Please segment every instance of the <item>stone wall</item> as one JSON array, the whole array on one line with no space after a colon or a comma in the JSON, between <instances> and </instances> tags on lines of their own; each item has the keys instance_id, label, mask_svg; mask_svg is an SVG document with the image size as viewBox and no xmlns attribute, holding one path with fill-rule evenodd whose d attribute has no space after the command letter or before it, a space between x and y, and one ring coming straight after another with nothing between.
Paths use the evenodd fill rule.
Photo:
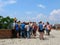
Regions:
<instances>
[{"instance_id":1,"label":"stone wall","mask_svg":"<svg viewBox=\"0 0 60 45\"><path fill-rule=\"evenodd\" d=\"M8 29L0 29L0 38L11 38L12 36L12 30Z\"/></svg>"}]
</instances>

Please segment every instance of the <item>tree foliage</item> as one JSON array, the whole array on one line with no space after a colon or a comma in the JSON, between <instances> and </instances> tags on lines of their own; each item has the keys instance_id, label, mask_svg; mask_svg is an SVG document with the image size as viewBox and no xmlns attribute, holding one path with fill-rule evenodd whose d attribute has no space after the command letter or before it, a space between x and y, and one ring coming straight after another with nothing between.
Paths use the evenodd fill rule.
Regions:
<instances>
[{"instance_id":1,"label":"tree foliage","mask_svg":"<svg viewBox=\"0 0 60 45\"><path fill-rule=\"evenodd\" d=\"M6 29L10 29L13 22L13 18L11 18L8 16L6 17L0 16L0 29L3 29L1 28Z\"/></svg>"}]
</instances>

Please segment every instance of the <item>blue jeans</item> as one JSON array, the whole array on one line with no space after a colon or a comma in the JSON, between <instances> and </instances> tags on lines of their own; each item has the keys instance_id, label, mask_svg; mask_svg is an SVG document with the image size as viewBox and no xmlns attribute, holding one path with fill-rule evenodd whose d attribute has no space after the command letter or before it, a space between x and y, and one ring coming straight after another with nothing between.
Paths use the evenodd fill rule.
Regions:
<instances>
[{"instance_id":1,"label":"blue jeans","mask_svg":"<svg viewBox=\"0 0 60 45\"><path fill-rule=\"evenodd\" d=\"M30 31L27 31L27 38L30 38Z\"/></svg>"},{"instance_id":2,"label":"blue jeans","mask_svg":"<svg viewBox=\"0 0 60 45\"><path fill-rule=\"evenodd\" d=\"M25 36L25 31L23 30L21 30L21 37L24 38Z\"/></svg>"},{"instance_id":3,"label":"blue jeans","mask_svg":"<svg viewBox=\"0 0 60 45\"><path fill-rule=\"evenodd\" d=\"M50 34L50 32L51 30L46 29L46 32L49 36Z\"/></svg>"}]
</instances>

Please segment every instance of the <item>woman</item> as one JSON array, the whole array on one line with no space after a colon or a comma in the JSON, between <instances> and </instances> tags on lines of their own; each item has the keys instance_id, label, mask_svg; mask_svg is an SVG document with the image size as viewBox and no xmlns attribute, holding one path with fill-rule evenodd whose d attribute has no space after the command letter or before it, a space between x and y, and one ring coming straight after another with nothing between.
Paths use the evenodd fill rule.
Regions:
<instances>
[{"instance_id":1,"label":"woman","mask_svg":"<svg viewBox=\"0 0 60 45\"><path fill-rule=\"evenodd\" d=\"M35 39L36 37L37 25L35 21L33 24L33 35Z\"/></svg>"},{"instance_id":2,"label":"woman","mask_svg":"<svg viewBox=\"0 0 60 45\"><path fill-rule=\"evenodd\" d=\"M48 35L50 35L51 28L51 24L50 26L49 22L47 22L46 29L47 36Z\"/></svg>"},{"instance_id":3,"label":"woman","mask_svg":"<svg viewBox=\"0 0 60 45\"><path fill-rule=\"evenodd\" d=\"M39 24L39 30L40 36L39 36L41 40L44 40L44 36L43 38L44 34L44 33L42 21L40 21Z\"/></svg>"}]
</instances>

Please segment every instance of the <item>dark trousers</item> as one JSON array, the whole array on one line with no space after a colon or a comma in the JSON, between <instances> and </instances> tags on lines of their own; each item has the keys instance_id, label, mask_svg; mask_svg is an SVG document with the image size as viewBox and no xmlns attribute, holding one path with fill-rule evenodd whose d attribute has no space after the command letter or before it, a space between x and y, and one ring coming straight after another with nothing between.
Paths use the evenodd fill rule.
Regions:
<instances>
[{"instance_id":1,"label":"dark trousers","mask_svg":"<svg viewBox=\"0 0 60 45\"><path fill-rule=\"evenodd\" d=\"M49 29L47 33L48 33L49 36L50 34L50 30Z\"/></svg>"},{"instance_id":2,"label":"dark trousers","mask_svg":"<svg viewBox=\"0 0 60 45\"><path fill-rule=\"evenodd\" d=\"M21 36L21 29L19 29L19 36Z\"/></svg>"},{"instance_id":3,"label":"dark trousers","mask_svg":"<svg viewBox=\"0 0 60 45\"><path fill-rule=\"evenodd\" d=\"M14 29L12 29L12 38L16 38L17 37L16 34L16 30Z\"/></svg>"},{"instance_id":4,"label":"dark trousers","mask_svg":"<svg viewBox=\"0 0 60 45\"><path fill-rule=\"evenodd\" d=\"M27 30L25 30L25 37L27 37Z\"/></svg>"}]
</instances>

